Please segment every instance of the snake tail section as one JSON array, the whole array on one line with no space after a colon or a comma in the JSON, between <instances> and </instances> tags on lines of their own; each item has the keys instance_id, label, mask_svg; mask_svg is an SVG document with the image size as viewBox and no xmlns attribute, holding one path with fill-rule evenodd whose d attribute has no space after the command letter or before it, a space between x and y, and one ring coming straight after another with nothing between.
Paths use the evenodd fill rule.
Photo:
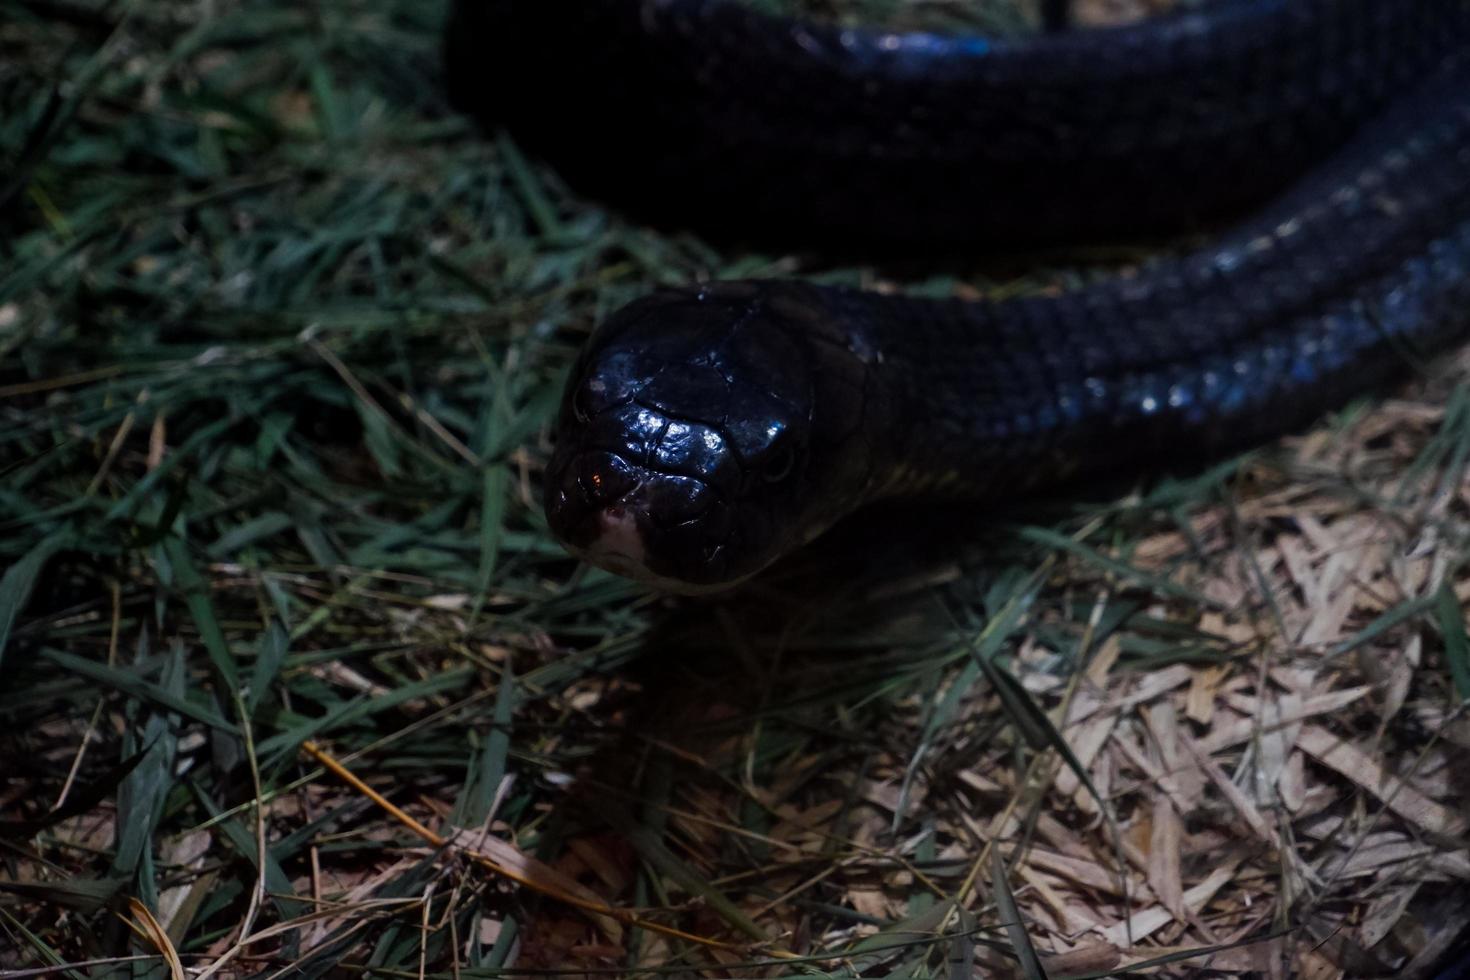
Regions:
<instances>
[{"instance_id":1,"label":"snake tail section","mask_svg":"<svg viewBox=\"0 0 1470 980\"><path fill-rule=\"evenodd\" d=\"M862 251L1000 247L1170 231L1229 216L1265 200L1344 143L1363 121L1412 88L1441 57L1470 40L1468 0L1224 0L1128 26L1004 39L846 29L765 15L733 0L458 0L446 38L448 81L458 104L510 132L585 191L664 223L792 245L815 244Z\"/></svg>"}]
</instances>

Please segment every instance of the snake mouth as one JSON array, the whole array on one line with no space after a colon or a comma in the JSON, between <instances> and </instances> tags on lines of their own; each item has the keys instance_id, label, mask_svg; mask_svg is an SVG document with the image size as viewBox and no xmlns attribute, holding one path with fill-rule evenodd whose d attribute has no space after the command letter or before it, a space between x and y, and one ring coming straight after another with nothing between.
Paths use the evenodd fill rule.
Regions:
<instances>
[{"instance_id":1,"label":"snake mouth","mask_svg":"<svg viewBox=\"0 0 1470 980\"><path fill-rule=\"evenodd\" d=\"M636 464L617 453L593 449L556 451L547 472L546 511L552 532L571 553L593 565L663 590L684 593L708 591L728 584L723 557L730 537L731 510L724 498L703 481L681 474L664 472Z\"/></svg>"},{"instance_id":2,"label":"snake mouth","mask_svg":"<svg viewBox=\"0 0 1470 980\"><path fill-rule=\"evenodd\" d=\"M592 563L624 575L637 576L645 571L646 548L635 514L626 507L615 504L604 508L597 515L599 533L582 551L582 557Z\"/></svg>"}]
</instances>

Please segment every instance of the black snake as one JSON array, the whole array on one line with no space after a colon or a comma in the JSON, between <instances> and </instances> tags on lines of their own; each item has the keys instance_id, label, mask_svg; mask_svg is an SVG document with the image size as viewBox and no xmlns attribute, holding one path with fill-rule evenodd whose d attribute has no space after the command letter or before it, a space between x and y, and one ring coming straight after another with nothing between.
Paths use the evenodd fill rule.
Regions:
<instances>
[{"instance_id":1,"label":"black snake","mask_svg":"<svg viewBox=\"0 0 1470 980\"><path fill-rule=\"evenodd\" d=\"M1068 32L1015 41L847 30L767 17L727 0L460 0L448 34L450 81L460 103L509 128L579 185L666 221L856 248L979 249L1177 229L1254 207L1254 215L1204 249L1061 295L985 302L907 298L789 281L722 282L654 293L616 312L593 333L568 384L545 488L548 521L560 539L591 561L662 586L691 592L742 580L869 500L919 492L1013 497L1089 470L1183 451L1211 453L1295 427L1468 332L1470 299L1470 0L1226 0L1131 27Z\"/></svg>"}]
</instances>

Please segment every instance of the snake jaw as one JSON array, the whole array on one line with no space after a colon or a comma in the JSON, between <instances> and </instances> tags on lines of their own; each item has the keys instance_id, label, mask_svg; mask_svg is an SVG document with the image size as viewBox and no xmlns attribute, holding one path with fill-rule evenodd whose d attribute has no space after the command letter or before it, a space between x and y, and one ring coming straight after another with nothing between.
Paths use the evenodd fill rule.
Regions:
<instances>
[{"instance_id":1,"label":"snake jaw","mask_svg":"<svg viewBox=\"0 0 1470 980\"><path fill-rule=\"evenodd\" d=\"M636 577L640 571L646 573L645 558L646 553L642 534L638 528L637 519L626 507L614 505L604 508L598 515L596 521L601 533L584 549L585 557L589 562L619 573Z\"/></svg>"},{"instance_id":2,"label":"snake jaw","mask_svg":"<svg viewBox=\"0 0 1470 980\"><path fill-rule=\"evenodd\" d=\"M644 538L634 511L628 508L614 505L602 510L596 520L602 532L585 547L570 549L580 558L589 564L665 592L687 595L698 595L724 590L740 580L703 585L693 583L684 578L659 574L649 567Z\"/></svg>"}]
</instances>

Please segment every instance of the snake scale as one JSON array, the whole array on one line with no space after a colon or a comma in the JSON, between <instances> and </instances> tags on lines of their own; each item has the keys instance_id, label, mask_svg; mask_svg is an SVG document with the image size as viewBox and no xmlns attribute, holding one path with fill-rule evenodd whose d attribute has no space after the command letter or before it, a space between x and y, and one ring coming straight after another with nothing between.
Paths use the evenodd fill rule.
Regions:
<instances>
[{"instance_id":1,"label":"snake scale","mask_svg":"<svg viewBox=\"0 0 1470 980\"><path fill-rule=\"evenodd\" d=\"M1162 259L1062 294L997 300L924 299L783 280L717 282L655 292L614 313L594 330L568 381L545 487L548 522L564 544L593 562L668 589L699 592L739 582L871 500L924 493L1010 499L1101 468L1225 451L1296 427L1470 333L1470 0L1225 0L1127 27L1062 32L1017 41L849 30L768 16L727 0L460 0L447 37L450 83L459 103L502 125L581 187L658 220L848 248L986 250L1187 229L1231 215L1241 222L1190 254Z\"/></svg>"}]
</instances>

